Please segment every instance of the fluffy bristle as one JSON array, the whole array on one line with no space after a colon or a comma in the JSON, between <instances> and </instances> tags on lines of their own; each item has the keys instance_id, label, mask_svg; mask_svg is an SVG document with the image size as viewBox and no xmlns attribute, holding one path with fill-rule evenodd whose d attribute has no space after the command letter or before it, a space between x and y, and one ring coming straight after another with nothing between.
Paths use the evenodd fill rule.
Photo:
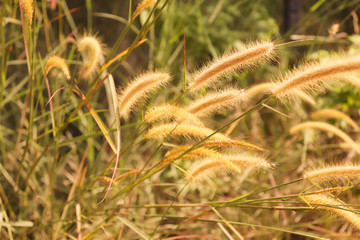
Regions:
<instances>
[{"instance_id":1,"label":"fluffy bristle","mask_svg":"<svg viewBox=\"0 0 360 240\"><path fill-rule=\"evenodd\" d=\"M48 60L45 67L45 75L47 75L51 69L55 68L59 68L63 73L68 80L71 78L69 70L67 65L64 59L60 57L56 56L51 56Z\"/></svg>"},{"instance_id":2,"label":"fluffy bristle","mask_svg":"<svg viewBox=\"0 0 360 240\"><path fill-rule=\"evenodd\" d=\"M200 181L204 179L226 174L233 171L230 167L229 169L227 164L221 161L212 159L207 159L205 160L204 160L200 163L194 164L193 166L188 172L187 180L190 182L196 181Z\"/></svg>"},{"instance_id":3,"label":"fluffy bristle","mask_svg":"<svg viewBox=\"0 0 360 240\"><path fill-rule=\"evenodd\" d=\"M294 126L289 130L290 134L294 134L299 131L306 128L314 128L329 132L330 132L336 135L352 146L354 150L358 153L360 153L360 151L359 147L346 133L339 129L329 124L324 122L308 121Z\"/></svg>"},{"instance_id":4,"label":"fluffy bristle","mask_svg":"<svg viewBox=\"0 0 360 240\"><path fill-rule=\"evenodd\" d=\"M146 98L149 93L154 91L160 87L168 83L171 79L170 75L166 72L148 72L139 76L126 87L119 95L119 112L122 118L128 119L130 112L134 110L135 106L143 99Z\"/></svg>"},{"instance_id":5,"label":"fluffy bristle","mask_svg":"<svg viewBox=\"0 0 360 240\"><path fill-rule=\"evenodd\" d=\"M324 117L327 118L331 118L340 119L344 121L350 125L356 130L360 129L359 128L355 122L355 121L345 114L337 110L333 109L324 109L311 114L311 117L312 119Z\"/></svg>"},{"instance_id":6,"label":"fluffy bristle","mask_svg":"<svg viewBox=\"0 0 360 240\"><path fill-rule=\"evenodd\" d=\"M245 94L245 98L248 99L254 98L256 96L262 93L264 94L269 93L271 92L271 88L272 88L276 85L273 83L260 83L262 84L257 84L253 86L246 90Z\"/></svg>"},{"instance_id":7,"label":"fluffy bristle","mask_svg":"<svg viewBox=\"0 0 360 240\"><path fill-rule=\"evenodd\" d=\"M182 124L165 124L154 127L148 131L148 132L145 136L145 138L156 139L161 139L168 136L174 137L181 136L188 138L192 138L199 139L207 137L214 133L214 131L208 128L193 125L185 123L180 123ZM209 138L211 139L219 139L223 140L228 139L227 137L222 134L218 133L216 133Z\"/></svg>"},{"instance_id":8,"label":"fluffy bristle","mask_svg":"<svg viewBox=\"0 0 360 240\"><path fill-rule=\"evenodd\" d=\"M189 112L182 108L175 106L167 104L164 105L155 107L146 113L144 120L146 122L150 123L161 120L167 121L173 119L178 123L185 122L189 123L194 125L203 126L202 122L193 114Z\"/></svg>"},{"instance_id":9,"label":"fluffy bristle","mask_svg":"<svg viewBox=\"0 0 360 240\"><path fill-rule=\"evenodd\" d=\"M338 200L333 198L331 198L322 194L317 194L319 195L308 195L302 196L305 201L309 204L317 204L314 207L334 213L339 216L345 219L351 223L356 227L356 229L360 230L360 216L354 213L352 208L348 206L344 206L344 202Z\"/></svg>"},{"instance_id":10,"label":"fluffy bristle","mask_svg":"<svg viewBox=\"0 0 360 240\"><path fill-rule=\"evenodd\" d=\"M245 91L245 99L248 100L249 100L261 94L262 95L271 93L271 89L275 87L276 87L276 83L262 83L251 87ZM314 99L303 91L298 89L295 89L293 93L294 93L294 96L296 96L302 100L314 106L316 105L316 103Z\"/></svg>"},{"instance_id":11,"label":"fluffy bristle","mask_svg":"<svg viewBox=\"0 0 360 240\"><path fill-rule=\"evenodd\" d=\"M20 2L20 6L21 6L25 14L24 14L26 19L30 26L31 24L32 26L33 11L34 13L33 4L33 0L21 0Z\"/></svg>"},{"instance_id":12,"label":"fluffy bristle","mask_svg":"<svg viewBox=\"0 0 360 240\"><path fill-rule=\"evenodd\" d=\"M218 112L225 109L230 109L234 107L242 101L244 96L244 91L242 90L229 89L227 90L208 94L204 97L192 103L187 107L187 111L198 116L204 117Z\"/></svg>"},{"instance_id":13,"label":"fluffy bristle","mask_svg":"<svg viewBox=\"0 0 360 240\"><path fill-rule=\"evenodd\" d=\"M322 89L326 88L329 84L335 80L339 80L342 75L351 71L360 70L360 59L359 55L354 57L345 57L333 59L329 59L319 64L308 64L304 65L293 71L280 80L277 84L272 90L273 95L279 98L283 98L292 97L294 93L293 89L300 89L309 92L315 92Z\"/></svg>"},{"instance_id":14,"label":"fluffy bristle","mask_svg":"<svg viewBox=\"0 0 360 240\"><path fill-rule=\"evenodd\" d=\"M225 155L224 158L228 160L234 164L242 169L249 168L247 167L252 167L252 170L263 169L269 169L273 166L263 157L254 155L244 154L239 154L235 155Z\"/></svg>"},{"instance_id":15,"label":"fluffy bristle","mask_svg":"<svg viewBox=\"0 0 360 240\"><path fill-rule=\"evenodd\" d=\"M189 88L190 91L197 91L204 87L208 86L222 76L237 69L241 69L252 66L262 61L271 59L274 54L274 44L271 42L261 42L259 43L251 44L246 47L243 51L233 51L232 53L226 54L220 58L213 61L206 65L193 75L193 79L190 83Z\"/></svg>"},{"instance_id":16,"label":"fluffy bristle","mask_svg":"<svg viewBox=\"0 0 360 240\"><path fill-rule=\"evenodd\" d=\"M304 175L304 179L305 179L311 182L317 183L321 183L345 181L350 180L359 182L360 178L360 166L354 165L337 165L339 166L334 166L326 167L306 172Z\"/></svg>"},{"instance_id":17,"label":"fluffy bristle","mask_svg":"<svg viewBox=\"0 0 360 240\"><path fill-rule=\"evenodd\" d=\"M94 36L86 36L86 35L80 39L77 43L77 48L80 53L81 53L83 60L83 65L80 71L80 77L83 78L89 78L93 77L96 72L104 62L104 56L105 52L104 47L100 39Z\"/></svg>"},{"instance_id":18,"label":"fluffy bristle","mask_svg":"<svg viewBox=\"0 0 360 240\"><path fill-rule=\"evenodd\" d=\"M192 182L193 181L200 181L205 178L237 172L239 173L249 169L253 172L259 169L269 169L272 165L263 158L258 156L253 156L246 154L239 154L237 155L222 155L222 158L229 162L235 166L237 171L232 167L224 163L224 161L220 161L219 159L209 158L206 159L200 163L195 163L192 168L188 171L189 175L188 176L188 181Z\"/></svg>"},{"instance_id":19,"label":"fluffy bristle","mask_svg":"<svg viewBox=\"0 0 360 240\"><path fill-rule=\"evenodd\" d=\"M236 140L230 139L216 139L214 140L208 140L205 142L204 142L202 146L207 147L213 147L211 146L219 147L224 146L237 147L241 147L249 149L252 149L260 151L264 151L264 149L253 144L243 141Z\"/></svg>"},{"instance_id":20,"label":"fluffy bristle","mask_svg":"<svg viewBox=\"0 0 360 240\"><path fill-rule=\"evenodd\" d=\"M203 147L193 149L182 157L186 158L188 154L189 155L193 158L195 157L200 158L207 157L219 160L223 159L223 155L217 151L215 150ZM184 152L188 151L192 147L189 145L185 145L187 146L182 146L178 148L173 149L167 152L165 156L166 160L167 161L171 161L176 159L181 156Z\"/></svg>"},{"instance_id":21,"label":"fluffy bristle","mask_svg":"<svg viewBox=\"0 0 360 240\"><path fill-rule=\"evenodd\" d=\"M156 2L156 0L144 0L140 3L139 3L131 18L131 22L132 21L145 9L148 8Z\"/></svg>"}]
</instances>

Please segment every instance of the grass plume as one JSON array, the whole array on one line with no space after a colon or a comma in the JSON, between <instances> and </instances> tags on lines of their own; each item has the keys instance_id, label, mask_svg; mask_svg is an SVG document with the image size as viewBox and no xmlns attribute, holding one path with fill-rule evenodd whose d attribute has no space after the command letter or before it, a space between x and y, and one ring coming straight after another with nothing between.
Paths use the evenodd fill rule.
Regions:
<instances>
[{"instance_id":1,"label":"grass plume","mask_svg":"<svg viewBox=\"0 0 360 240\"><path fill-rule=\"evenodd\" d=\"M154 139L161 139L168 136L173 137L177 137L182 136L186 138L192 138L199 139L207 137L212 134L214 133L214 131L210 129L205 127L195 126L194 125L185 123L180 123L182 124L164 124L154 127L149 130L145 136L145 138ZM216 133L209 138L211 139L217 139L224 140L229 138L220 133Z\"/></svg>"},{"instance_id":2,"label":"grass plume","mask_svg":"<svg viewBox=\"0 0 360 240\"><path fill-rule=\"evenodd\" d=\"M20 7L23 9L25 17L26 18L29 25L31 26L32 24L33 15L34 11L33 6L33 0L20 0Z\"/></svg>"},{"instance_id":3,"label":"grass plume","mask_svg":"<svg viewBox=\"0 0 360 240\"><path fill-rule=\"evenodd\" d=\"M167 104L159 106L157 106L147 112L145 116L144 121L150 123L161 120L167 121L173 119L177 122L179 123L184 122L195 125L199 126L203 126L203 124L195 115L180 107L175 106Z\"/></svg>"},{"instance_id":4,"label":"grass plume","mask_svg":"<svg viewBox=\"0 0 360 240\"><path fill-rule=\"evenodd\" d=\"M345 74L353 71L360 70L360 57L358 56L348 57L344 56L333 59L335 58L330 58L320 63L306 64L299 67L286 75L278 81L276 86L272 90L273 95L279 98L284 98L293 97L295 89L299 89L303 90L307 92L315 92L323 89L329 86L329 84L339 79Z\"/></svg>"},{"instance_id":5,"label":"grass plume","mask_svg":"<svg viewBox=\"0 0 360 240\"><path fill-rule=\"evenodd\" d=\"M304 174L304 179L305 179L311 182L318 183L334 182L338 182L342 180L349 180L358 181L360 178L360 166L354 165L339 165L337 166L329 166L322 168L309 171Z\"/></svg>"},{"instance_id":6,"label":"grass plume","mask_svg":"<svg viewBox=\"0 0 360 240\"><path fill-rule=\"evenodd\" d=\"M221 147L225 146L232 147L241 147L243 148L256 150L260 151L264 151L264 149L253 144L249 143L245 141L242 141L230 139L229 138L227 139L222 139L208 140L203 143L202 146L207 147Z\"/></svg>"},{"instance_id":7,"label":"grass plume","mask_svg":"<svg viewBox=\"0 0 360 240\"><path fill-rule=\"evenodd\" d=\"M224 55L221 57L212 61L193 74L193 78L190 83L188 89L191 91L197 91L204 87L208 86L219 78L231 72L253 66L258 63L264 61L271 59L274 54L275 45L271 42L257 42L259 43L250 44L246 46L243 50L234 50L234 51Z\"/></svg>"},{"instance_id":8,"label":"grass plume","mask_svg":"<svg viewBox=\"0 0 360 240\"><path fill-rule=\"evenodd\" d=\"M201 117L205 117L218 112L222 110L229 109L233 108L243 100L244 96L244 90L229 89L226 90L208 94L204 97L189 104L187 111L197 116Z\"/></svg>"},{"instance_id":9,"label":"grass plume","mask_svg":"<svg viewBox=\"0 0 360 240\"><path fill-rule=\"evenodd\" d=\"M140 3L139 3L131 18L131 22L132 21L145 9L148 8L156 2L156 0L144 0Z\"/></svg>"},{"instance_id":10,"label":"grass plume","mask_svg":"<svg viewBox=\"0 0 360 240\"><path fill-rule=\"evenodd\" d=\"M170 75L166 72L156 71L158 72L147 72L135 78L135 80L130 83L124 90L120 91L118 99L119 101L119 112L121 117L128 119L130 112L134 110L135 106L143 99L147 97L149 93L154 91L160 87L168 83L171 79Z\"/></svg>"},{"instance_id":11,"label":"grass plume","mask_svg":"<svg viewBox=\"0 0 360 240\"><path fill-rule=\"evenodd\" d=\"M81 53L83 60L83 65L80 70L80 77L86 79L93 77L100 67L104 62L105 58L104 57L106 51L104 45L98 37L89 35L85 35L77 41L77 48L80 53Z\"/></svg>"},{"instance_id":12,"label":"grass plume","mask_svg":"<svg viewBox=\"0 0 360 240\"><path fill-rule=\"evenodd\" d=\"M56 68L60 69L63 73L65 77L69 80L71 77L70 72L68 66L63 58L56 56L51 56L48 60L45 66L45 77L49 73L51 69Z\"/></svg>"},{"instance_id":13,"label":"grass plume","mask_svg":"<svg viewBox=\"0 0 360 240\"><path fill-rule=\"evenodd\" d=\"M194 181L200 181L203 179L211 177L220 176L230 173L234 173L233 168L229 168L224 162L217 159L208 158L201 162L193 164L192 168L188 172L187 180L191 182ZM250 169L250 173L259 169L267 169L271 168L271 164L267 162L264 158L257 156L253 156L246 154L240 154L236 155L224 155L223 158L235 165L240 171L237 172L243 172L247 169Z\"/></svg>"},{"instance_id":14,"label":"grass plume","mask_svg":"<svg viewBox=\"0 0 360 240\"><path fill-rule=\"evenodd\" d=\"M358 230L360 230L360 216L351 211L353 211L353 209L348 206L344 206L344 202L338 200L334 198L329 197L322 194L319 194L315 195L306 195L301 197L309 204L314 204L313 208L318 208L327 211L331 212L343 218L352 224Z\"/></svg>"},{"instance_id":15,"label":"grass plume","mask_svg":"<svg viewBox=\"0 0 360 240\"><path fill-rule=\"evenodd\" d=\"M337 110L333 109L323 109L313 113L312 113L310 117L313 119L324 117L327 118L331 118L340 119L344 121L354 128L355 130L359 130L359 128L355 121L350 118L349 116Z\"/></svg>"},{"instance_id":16,"label":"grass plume","mask_svg":"<svg viewBox=\"0 0 360 240\"><path fill-rule=\"evenodd\" d=\"M290 134L294 134L303 129L308 128L314 128L322 130L328 132L330 132L336 135L342 139L347 143L352 146L354 150L358 153L360 153L359 145L355 143L346 133L330 124L324 122L308 121L294 126L289 130Z\"/></svg>"}]
</instances>

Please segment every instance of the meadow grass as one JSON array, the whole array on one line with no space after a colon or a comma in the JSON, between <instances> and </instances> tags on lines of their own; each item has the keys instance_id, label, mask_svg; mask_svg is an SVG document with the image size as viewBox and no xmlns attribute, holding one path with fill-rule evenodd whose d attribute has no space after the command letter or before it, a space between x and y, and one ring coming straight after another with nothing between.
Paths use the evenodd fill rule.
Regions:
<instances>
[{"instance_id":1,"label":"meadow grass","mask_svg":"<svg viewBox=\"0 0 360 240\"><path fill-rule=\"evenodd\" d=\"M53 1L5 0L1 3L0 110L0 239L267 239L353 239L358 236L359 212L357 187L359 183L359 138L358 127L359 111L348 104L346 109L326 103L330 97L316 94L325 90L330 92L343 88L341 84L350 84L355 89L360 68L358 47L337 36L339 29L323 36L324 42L310 41L287 42L287 37L294 37L294 29L274 40L269 36L278 32L276 21L270 16L271 6L255 1L171 1L167 0L128 2L125 11L122 4L114 3L114 13L119 6L125 15L101 12L101 4L88 0L80 4L63 0ZM356 10L345 8L344 4L334 7L335 1L319 2L299 21L298 30L313 29L309 22L329 24L331 17L344 10L356 25ZM293 60L290 53L306 46L309 60L295 61L296 68L288 71L288 63ZM311 53L325 42L330 44L323 46L327 54L335 46L342 49L339 54L328 54L315 60ZM331 118L331 122L317 122L308 120L322 117ZM243 29L237 30L235 22L244 24ZM352 8L357 1L347 1ZM99 27L100 19L107 23Z\"/></svg>"}]
</instances>

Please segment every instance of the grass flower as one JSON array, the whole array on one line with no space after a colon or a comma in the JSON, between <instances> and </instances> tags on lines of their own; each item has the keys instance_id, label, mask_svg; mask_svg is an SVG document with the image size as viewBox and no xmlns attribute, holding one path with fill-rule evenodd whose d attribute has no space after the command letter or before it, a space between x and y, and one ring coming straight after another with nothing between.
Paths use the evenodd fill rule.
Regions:
<instances>
[{"instance_id":1,"label":"grass flower","mask_svg":"<svg viewBox=\"0 0 360 240\"><path fill-rule=\"evenodd\" d=\"M197 126L193 126L195 125L184 123L180 123L182 124L165 124L154 127L148 131L146 135L145 134L145 138L154 139L161 139L168 136L173 137L182 136L186 138L191 138L200 139L205 138L209 136L214 133L214 131L208 128ZM229 138L220 133L216 133L209 138L211 139L217 139L224 140Z\"/></svg>"},{"instance_id":2,"label":"grass flower","mask_svg":"<svg viewBox=\"0 0 360 240\"><path fill-rule=\"evenodd\" d=\"M148 8L156 2L156 0L144 0L140 3L139 3L131 18L131 22L132 21L145 9Z\"/></svg>"},{"instance_id":3,"label":"grass flower","mask_svg":"<svg viewBox=\"0 0 360 240\"><path fill-rule=\"evenodd\" d=\"M32 25L33 13L34 12L33 5L33 0L21 0L20 2L20 6L23 10L25 14L24 14L26 19L30 26Z\"/></svg>"},{"instance_id":4,"label":"grass flower","mask_svg":"<svg viewBox=\"0 0 360 240\"><path fill-rule=\"evenodd\" d=\"M360 178L360 166L354 165L337 165L339 166L334 166L326 167L306 172L304 175L304 179L305 179L311 182L318 183L334 182L338 182L342 180L349 180L358 181Z\"/></svg>"},{"instance_id":5,"label":"grass flower","mask_svg":"<svg viewBox=\"0 0 360 240\"><path fill-rule=\"evenodd\" d=\"M250 44L240 51L237 50L227 54L209 63L193 74L193 79L189 85L189 91L197 91L204 87L208 86L219 78L227 74L236 70L242 69L253 66L261 62L266 61L270 59L274 56L274 51L275 47L272 42L257 42L259 43Z\"/></svg>"},{"instance_id":6,"label":"grass flower","mask_svg":"<svg viewBox=\"0 0 360 240\"><path fill-rule=\"evenodd\" d=\"M151 123L156 121L163 120L167 121L173 119L177 122L179 123L184 122L195 125L202 126L203 126L203 123L193 114L182 108L175 106L167 104L159 106L157 106L152 109L146 113L144 120L146 122Z\"/></svg>"},{"instance_id":7,"label":"grass flower","mask_svg":"<svg viewBox=\"0 0 360 240\"><path fill-rule=\"evenodd\" d=\"M162 72L158 71L159 72L148 72L143 74L139 76L133 81L122 91L120 91L118 99L119 101L119 112L121 117L128 119L130 112L134 110L135 107L140 101L148 96L148 94L154 91L160 87L168 83L171 79L170 75L166 72Z\"/></svg>"},{"instance_id":8,"label":"grass flower","mask_svg":"<svg viewBox=\"0 0 360 240\"><path fill-rule=\"evenodd\" d=\"M104 62L105 58L104 59L105 51L104 44L102 43L100 39L94 36L90 36L84 35L77 43L77 48L80 53L81 53L83 60L83 65L80 71L80 77L83 78L89 78L93 77L96 72Z\"/></svg>"},{"instance_id":9,"label":"grass flower","mask_svg":"<svg viewBox=\"0 0 360 240\"><path fill-rule=\"evenodd\" d=\"M65 77L69 80L71 78L70 73L70 72L66 63L64 59L60 57L56 56L51 56L48 60L45 66L45 77L49 73L51 69L56 68L60 69L63 73Z\"/></svg>"},{"instance_id":10,"label":"grass flower","mask_svg":"<svg viewBox=\"0 0 360 240\"><path fill-rule=\"evenodd\" d=\"M358 153L360 153L359 145L355 143L346 133L339 129L327 123L321 122L312 121L308 121L294 126L289 130L290 134L294 134L299 131L306 128L314 128L333 133L342 139L351 146L352 146L354 150Z\"/></svg>"},{"instance_id":11,"label":"grass flower","mask_svg":"<svg viewBox=\"0 0 360 240\"><path fill-rule=\"evenodd\" d=\"M217 159L208 158L203 161L199 163L195 163L192 167L188 172L187 178L189 182L197 181L201 181L203 179L219 176L225 175L229 173L234 173L233 168L229 168L224 162ZM248 169L252 172L261 169L267 169L271 168L271 164L267 162L264 158L257 156L253 156L245 154L240 154L236 155L224 155L223 158L235 165L240 171L236 172L243 172Z\"/></svg>"},{"instance_id":12,"label":"grass flower","mask_svg":"<svg viewBox=\"0 0 360 240\"><path fill-rule=\"evenodd\" d=\"M271 93L271 89L275 87L276 85L276 83L260 83L262 84L258 84L251 87L245 91L245 101L252 99L259 95L269 94ZM317 105L316 104L315 100L310 96L303 91L298 89L295 89L294 92L294 96L298 96L297 97L313 106Z\"/></svg>"},{"instance_id":13,"label":"grass flower","mask_svg":"<svg viewBox=\"0 0 360 240\"><path fill-rule=\"evenodd\" d=\"M358 230L360 230L360 216L351 211L353 211L354 210L342 202L334 198L329 197L322 194L318 194L316 195L306 195L301 197L309 204L314 204L313 208L318 208L327 211L331 212L343 218L352 224Z\"/></svg>"},{"instance_id":14,"label":"grass flower","mask_svg":"<svg viewBox=\"0 0 360 240\"><path fill-rule=\"evenodd\" d=\"M337 110L333 109L324 109L311 114L310 118L314 119L323 117L327 118L331 118L340 119L344 121L350 125L356 130L360 129L359 128L355 122L354 120L353 120L347 115Z\"/></svg>"},{"instance_id":15,"label":"grass flower","mask_svg":"<svg viewBox=\"0 0 360 240\"><path fill-rule=\"evenodd\" d=\"M187 111L195 115L200 117L204 117L209 115L214 114L222 110L229 109L233 108L243 100L244 96L244 90L228 89L228 90L207 94L206 96L189 104Z\"/></svg>"},{"instance_id":16,"label":"grass flower","mask_svg":"<svg viewBox=\"0 0 360 240\"><path fill-rule=\"evenodd\" d=\"M323 89L329 86L329 84L339 79L345 74L353 71L360 70L360 56L347 57L343 57L334 59L327 59L327 60L317 64L306 64L294 70L290 73L286 75L278 81L276 86L272 88L272 92L276 97L280 98L284 98L293 97L295 89L299 89L303 90L307 92L315 92Z\"/></svg>"},{"instance_id":17,"label":"grass flower","mask_svg":"<svg viewBox=\"0 0 360 240\"><path fill-rule=\"evenodd\" d=\"M227 139L222 139L208 140L203 143L202 146L207 147L221 147L225 146L234 147L241 147L243 148L256 150L260 151L264 151L264 149L253 144L249 143L245 141L242 141L230 139L229 138Z\"/></svg>"}]
</instances>

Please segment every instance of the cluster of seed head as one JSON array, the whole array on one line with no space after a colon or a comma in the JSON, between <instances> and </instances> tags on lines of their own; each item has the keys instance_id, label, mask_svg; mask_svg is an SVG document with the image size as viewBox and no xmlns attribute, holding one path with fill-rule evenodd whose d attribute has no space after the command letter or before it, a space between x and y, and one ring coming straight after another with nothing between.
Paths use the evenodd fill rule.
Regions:
<instances>
[{"instance_id":1,"label":"cluster of seed head","mask_svg":"<svg viewBox=\"0 0 360 240\"><path fill-rule=\"evenodd\" d=\"M154 107L145 113L144 121L151 124L155 124L144 136L149 139L178 139L183 138L195 145L181 145L177 148L171 150L166 154L162 164L166 165L178 160L191 159L194 163L187 172L188 181L200 180L206 177L231 173L240 173L250 168L254 170L259 169L269 169L271 166L263 156L240 152L234 155L225 153L223 147L243 148L262 151L263 149L253 144L232 139L216 131L205 126L201 119L217 113L235 108L243 102L246 94L244 90L228 87L222 90L213 91L200 98L194 100L184 107L168 103ZM211 86L214 81L234 71L249 67L272 58L274 54L274 44L270 42L260 42L248 45L244 51L235 51L213 61L194 73L188 89L191 92L197 92L201 89ZM128 119L140 101L170 80L170 73L159 72L148 72L139 76L119 93L119 112L123 118ZM202 143L195 147L196 141Z\"/></svg>"}]
</instances>

